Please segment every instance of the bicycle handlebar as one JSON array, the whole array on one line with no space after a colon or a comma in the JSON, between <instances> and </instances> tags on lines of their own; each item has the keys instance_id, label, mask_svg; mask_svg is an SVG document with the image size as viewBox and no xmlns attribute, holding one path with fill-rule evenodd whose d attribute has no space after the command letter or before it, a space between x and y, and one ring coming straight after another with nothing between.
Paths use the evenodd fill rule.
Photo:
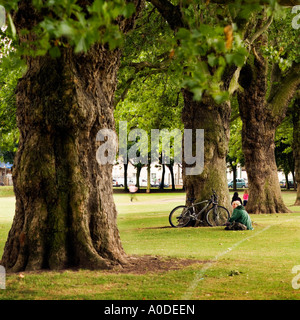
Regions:
<instances>
[{"instance_id":1,"label":"bicycle handlebar","mask_svg":"<svg viewBox=\"0 0 300 320\"><path fill-rule=\"evenodd\" d=\"M218 197L216 191L212 189L213 195L211 197L213 201L213 202L217 201ZM196 198L188 198L187 200L188 202L192 202L196 200Z\"/></svg>"}]
</instances>

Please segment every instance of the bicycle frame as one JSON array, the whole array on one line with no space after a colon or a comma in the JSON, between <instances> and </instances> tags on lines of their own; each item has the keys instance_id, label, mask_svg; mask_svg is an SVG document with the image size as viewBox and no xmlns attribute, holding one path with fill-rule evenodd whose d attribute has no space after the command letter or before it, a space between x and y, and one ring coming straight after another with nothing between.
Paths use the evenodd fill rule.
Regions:
<instances>
[{"instance_id":1,"label":"bicycle frame","mask_svg":"<svg viewBox=\"0 0 300 320\"><path fill-rule=\"evenodd\" d=\"M199 217L210 205L211 204L213 203L212 200L205 200L200 202L194 203L190 206L187 208L193 208L193 213L198 219L198 215ZM203 203L207 203L207 205L205 205L205 206L200 212L196 213L195 207Z\"/></svg>"},{"instance_id":2,"label":"bicycle frame","mask_svg":"<svg viewBox=\"0 0 300 320\"><path fill-rule=\"evenodd\" d=\"M214 207L215 206L218 205L217 197L215 193L214 191L212 196L210 200L206 200L199 202L195 203L191 203L193 204L187 208L189 209L192 208L193 210L193 214L196 218L198 221L198 218L212 203ZM200 212L196 213L195 207L203 203L207 203L207 204Z\"/></svg>"},{"instance_id":3,"label":"bicycle frame","mask_svg":"<svg viewBox=\"0 0 300 320\"><path fill-rule=\"evenodd\" d=\"M218 197L215 191L212 189L213 193L210 199L194 203L195 198L187 199L187 202L191 203L191 205L183 205L175 207L169 214L169 221L172 227L183 227L188 226L191 220L198 221L197 223L206 222L210 226L223 226L230 217L229 211L223 206L219 206L218 201ZM196 207L203 204L204 206L201 210L201 208L197 209L200 210L197 214ZM201 218L202 218L203 216L203 222Z\"/></svg>"}]
</instances>

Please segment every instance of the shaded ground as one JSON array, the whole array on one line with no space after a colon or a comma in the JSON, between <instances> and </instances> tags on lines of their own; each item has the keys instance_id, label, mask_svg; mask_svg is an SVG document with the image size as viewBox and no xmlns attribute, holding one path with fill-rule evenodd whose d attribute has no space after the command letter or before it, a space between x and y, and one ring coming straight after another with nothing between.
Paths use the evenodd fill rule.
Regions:
<instances>
[{"instance_id":1,"label":"shaded ground","mask_svg":"<svg viewBox=\"0 0 300 320\"><path fill-rule=\"evenodd\" d=\"M195 265L202 266L206 263L212 263L212 261L206 260L184 259L173 258L169 258L158 256L128 256L128 264L124 265L118 265L110 269L98 270L96 271L101 271L105 273L116 274L135 274L139 275L149 273L161 273L171 271L179 270L188 266ZM57 272L62 273L66 271L78 271L78 268L66 268L68 269L54 270L45 269L33 271L25 271L14 273L8 272L8 274L18 274L21 278L28 274L39 274L56 271Z\"/></svg>"},{"instance_id":2,"label":"shaded ground","mask_svg":"<svg viewBox=\"0 0 300 320\"><path fill-rule=\"evenodd\" d=\"M189 259L185 259L167 258L155 256L131 256L129 259L129 264L121 266L116 267L111 270L105 272L112 273L130 273L135 274L156 273L160 273L170 271L178 270L186 267L192 265L202 265L206 263L210 263L212 261L208 261Z\"/></svg>"}]
</instances>

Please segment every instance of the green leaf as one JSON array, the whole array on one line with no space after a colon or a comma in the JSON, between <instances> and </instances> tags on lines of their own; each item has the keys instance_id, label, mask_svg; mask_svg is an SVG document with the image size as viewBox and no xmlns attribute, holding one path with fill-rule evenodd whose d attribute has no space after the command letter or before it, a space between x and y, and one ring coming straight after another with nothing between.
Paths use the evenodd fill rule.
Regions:
<instances>
[{"instance_id":1,"label":"green leaf","mask_svg":"<svg viewBox=\"0 0 300 320\"><path fill-rule=\"evenodd\" d=\"M66 21L62 21L58 26L57 30L56 35L57 38L61 36L72 37L75 35L75 29Z\"/></svg>"},{"instance_id":2,"label":"green leaf","mask_svg":"<svg viewBox=\"0 0 300 320\"><path fill-rule=\"evenodd\" d=\"M135 7L133 3L128 3L130 4L127 4L123 10L123 12L122 13L125 18L127 18L131 17L131 16L135 11Z\"/></svg>"},{"instance_id":3,"label":"green leaf","mask_svg":"<svg viewBox=\"0 0 300 320\"><path fill-rule=\"evenodd\" d=\"M239 51L241 52L238 52L230 54L226 54L225 57L226 60L228 64L232 64L232 63L239 67L242 67L244 65L245 59L245 54L244 56L243 51Z\"/></svg>"},{"instance_id":4,"label":"green leaf","mask_svg":"<svg viewBox=\"0 0 300 320\"><path fill-rule=\"evenodd\" d=\"M206 24L202 24L199 29L201 33L205 36L215 36L215 31L213 27Z\"/></svg>"},{"instance_id":5,"label":"green leaf","mask_svg":"<svg viewBox=\"0 0 300 320\"><path fill-rule=\"evenodd\" d=\"M60 50L56 45L55 47L51 47L49 51L50 56L53 58L57 58L61 56L61 54Z\"/></svg>"},{"instance_id":6,"label":"green leaf","mask_svg":"<svg viewBox=\"0 0 300 320\"><path fill-rule=\"evenodd\" d=\"M234 54L227 54L226 53L225 58L228 64L232 64L234 61Z\"/></svg>"},{"instance_id":7,"label":"green leaf","mask_svg":"<svg viewBox=\"0 0 300 320\"><path fill-rule=\"evenodd\" d=\"M208 54L208 63L211 67L215 67L213 66L217 65L218 61L218 59L212 52L209 56Z\"/></svg>"},{"instance_id":8,"label":"green leaf","mask_svg":"<svg viewBox=\"0 0 300 320\"><path fill-rule=\"evenodd\" d=\"M177 38L183 40L187 40L189 39L191 35L190 31L184 28L180 28L176 35Z\"/></svg>"},{"instance_id":9,"label":"green leaf","mask_svg":"<svg viewBox=\"0 0 300 320\"><path fill-rule=\"evenodd\" d=\"M245 60L245 56L238 53L234 55L234 60L233 60L235 65L239 67L242 67L244 64Z\"/></svg>"},{"instance_id":10,"label":"green leaf","mask_svg":"<svg viewBox=\"0 0 300 320\"><path fill-rule=\"evenodd\" d=\"M216 103L220 104L228 100L229 100L229 93L227 92L219 92L221 93L214 94L213 97L216 102Z\"/></svg>"},{"instance_id":11,"label":"green leaf","mask_svg":"<svg viewBox=\"0 0 300 320\"><path fill-rule=\"evenodd\" d=\"M222 39L215 39L213 44L217 51L218 52L225 52L226 50L225 41Z\"/></svg>"},{"instance_id":12,"label":"green leaf","mask_svg":"<svg viewBox=\"0 0 300 320\"><path fill-rule=\"evenodd\" d=\"M201 100L203 93L203 89L198 87L199 88L195 88L191 89L191 91L194 95L194 100L199 101Z\"/></svg>"},{"instance_id":13,"label":"green leaf","mask_svg":"<svg viewBox=\"0 0 300 320\"><path fill-rule=\"evenodd\" d=\"M81 37L79 41L77 43L74 52L75 50L75 54L76 53L83 52L81 51L87 52L88 49L86 44L85 37Z\"/></svg>"},{"instance_id":14,"label":"green leaf","mask_svg":"<svg viewBox=\"0 0 300 320\"><path fill-rule=\"evenodd\" d=\"M41 0L32 0L32 2L33 6L37 9L41 9L43 6L43 1Z\"/></svg>"}]
</instances>

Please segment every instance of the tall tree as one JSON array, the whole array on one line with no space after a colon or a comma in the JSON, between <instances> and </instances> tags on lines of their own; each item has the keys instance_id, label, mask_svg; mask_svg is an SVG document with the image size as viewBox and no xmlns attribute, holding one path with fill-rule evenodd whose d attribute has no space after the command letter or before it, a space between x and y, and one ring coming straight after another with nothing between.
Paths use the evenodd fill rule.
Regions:
<instances>
[{"instance_id":1,"label":"tall tree","mask_svg":"<svg viewBox=\"0 0 300 320\"><path fill-rule=\"evenodd\" d=\"M25 1L14 2L12 16L21 47L26 55L27 71L17 85L17 121L20 132L20 140L13 177L16 200L16 210L14 220L5 247L1 263L8 271L35 270L44 268L59 269L72 266L91 268L109 268L112 264L126 262L126 256L122 247L116 223L117 212L113 200L111 166L98 164L96 160L97 143L96 138L97 132L103 128L114 129L113 108L121 50L113 44L123 31L125 33L134 27L134 23L143 5L143 1L132 1L136 13L129 16L128 10L132 12L133 7L126 6L120 1L79 1L55 2Z\"/></svg>"},{"instance_id":2,"label":"tall tree","mask_svg":"<svg viewBox=\"0 0 300 320\"><path fill-rule=\"evenodd\" d=\"M231 96L236 90L240 70L248 54L246 48L251 51L253 42L265 31L272 21L268 22L266 26L252 25L249 20L257 21L257 18L264 8L264 2L254 1L235 3L231 1L213 1L209 3L180 1L172 2L165 0L149 0L168 24L175 36L176 42L168 41L173 47L167 56L162 54L153 62L142 62L135 65L140 68L151 68L155 69L164 68L167 62L177 71L176 76L184 80L180 83L184 100L182 118L185 128L194 129L200 128L205 130L204 169L202 173L194 176L184 176L188 199L194 197L200 200L207 198L210 194L212 188L217 190L221 202L229 207L229 195L226 177L226 156L228 148L231 109L230 102ZM244 41L240 40L244 32L254 28L254 34L246 35ZM270 2L268 13L274 11L276 7L275 2Z\"/></svg>"},{"instance_id":3,"label":"tall tree","mask_svg":"<svg viewBox=\"0 0 300 320\"><path fill-rule=\"evenodd\" d=\"M293 148L295 163L295 178L297 185L297 194L296 198L295 205L300 205L300 100L299 96L294 100L293 111Z\"/></svg>"},{"instance_id":4,"label":"tall tree","mask_svg":"<svg viewBox=\"0 0 300 320\"><path fill-rule=\"evenodd\" d=\"M219 202L230 208L230 202L226 174L226 157L228 149L231 113L231 105L230 100L232 95L235 91L240 68L244 62L247 51L241 40L241 35L247 25L247 20L253 12L259 12L262 8L258 2L241 4L228 1L217 1L192 3L188 2L180 2L176 5L166 1L150 1L168 22L171 29L175 32L178 46L175 51L175 55L182 66L182 91L184 99L182 118L185 129L204 129L204 167L202 173L195 175L183 175L188 198L206 199L211 195L212 189L216 190L219 196ZM184 169L188 167L184 162Z\"/></svg>"},{"instance_id":5,"label":"tall tree","mask_svg":"<svg viewBox=\"0 0 300 320\"><path fill-rule=\"evenodd\" d=\"M266 213L289 212L281 196L274 151L275 147L274 139L277 126L281 123L285 116L290 101L294 95L300 83L300 71L299 56L292 40L298 37L295 31L291 27L287 29L281 29L286 26L287 20L282 20L275 25L275 29L279 27L283 34L285 48L280 48L282 39L278 36L278 30L274 30L273 37L264 32L254 41L251 50L251 54L241 72L240 83L243 89L239 92L238 97L241 117L243 122L242 138L243 140L243 150L245 157L245 164L249 181L249 201L247 204L247 211L254 213ZM273 43L273 47L278 48L275 53L280 56L278 60L274 59L270 68L266 55L263 49L268 47L267 51L273 48L270 43ZM264 31L270 23L272 17L267 18L265 14L259 21L252 21L258 28Z\"/></svg>"}]
</instances>

